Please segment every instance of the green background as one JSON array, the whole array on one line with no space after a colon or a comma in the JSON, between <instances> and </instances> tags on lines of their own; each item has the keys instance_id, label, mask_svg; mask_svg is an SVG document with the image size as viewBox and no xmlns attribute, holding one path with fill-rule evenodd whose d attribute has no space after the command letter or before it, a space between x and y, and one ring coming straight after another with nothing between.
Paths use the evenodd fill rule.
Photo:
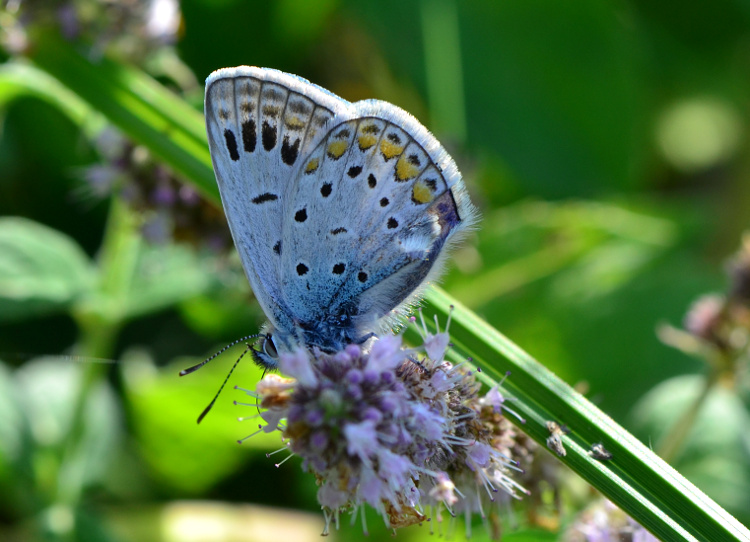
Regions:
<instances>
[{"instance_id":1,"label":"green background","mask_svg":"<svg viewBox=\"0 0 750 542\"><path fill-rule=\"evenodd\" d=\"M367 98L385 99L412 112L439 138L455 158L483 219L477 231L458 252L442 286L648 443L659 436L690 399L691 382L674 377L704 373L704 364L659 342L655 328L663 321L679 326L690 304L702 294L728 288L723 266L747 228L750 192L747 130L750 124L750 4L739 0L714 2L478 1L263 2L188 0L181 3L183 21L174 49L197 82L182 89L195 108L202 107L202 82L213 69L242 64L266 66L296 73L352 101ZM220 503L250 503L283 508L247 515L268 518L272 535L285 524L311 522L312 537L320 532L312 480L302 475L293 459L278 470L264 454L280 446L277 439L254 437L240 447L234 442L253 430L237 423L239 392L226 390L211 415L199 427L193 422L222 381L235 355L230 354L189 378L177 379L177 372L237 337L255 332L262 322L236 261L178 246L143 247L136 266L142 284L132 290L130 315L116 334L106 361L60 359L81 337L80 322L70 315L65 301L86 285L49 286L69 265L73 276L85 278L99 255L110 203L85 194L82 169L101 160L85 132L54 107L33 97L0 104L0 215L25 217L50 228L25 230L43 267L56 257L64 259L32 288L54 288L59 303L0 300L0 355L6 362L0 375L1 430L8 436L0 447L0 532L23 539L31 534L45 472L57 473L77 387L71 374L94 362L107 375L101 391L90 395L89 443L75 460L86 467L86 505L76 509L93 540L133 536L133 524L144 525L144 537L171 539L157 527L169 513L224 517ZM715 399L675 466L746 525L750 520L748 449L747 396L740 388ZM247 362L234 374L229 384L252 388L260 373ZM11 473L19 457L34 461L34 487ZM313 513L293 522L285 514L289 507ZM403 530L399 537L425 537L429 528ZM172 87L171 79L145 63L141 66ZM12 431L26 418L31 419L28 435ZM371 517L373 536L391 536ZM506 538L524 540L524 527ZM582 503L571 488L571 509ZM339 536L359 536L357 527ZM33 458L18 451L34 448Z\"/></svg>"}]
</instances>

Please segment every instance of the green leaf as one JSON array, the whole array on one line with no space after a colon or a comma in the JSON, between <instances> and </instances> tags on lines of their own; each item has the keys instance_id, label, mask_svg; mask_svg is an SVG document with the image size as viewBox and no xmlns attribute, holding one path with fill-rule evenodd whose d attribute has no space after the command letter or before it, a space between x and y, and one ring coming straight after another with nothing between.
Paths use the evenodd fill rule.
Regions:
<instances>
[{"instance_id":1,"label":"green leaf","mask_svg":"<svg viewBox=\"0 0 750 542\"><path fill-rule=\"evenodd\" d=\"M43 481L55 480L57 496L66 499L75 498L85 486L89 486L102 480L121 435L122 425L118 404L113 391L105 380L99 380L88 393L81 410L82 420L74 421L77 399L82 389L86 362L78 363L65 361L55 357L37 359L26 363L16 371L14 378L24 413L28 420L34 445L38 477ZM80 423L80 433L74 432L74 423ZM59 462L53 458L64 457L64 461Z\"/></svg>"},{"instance_id":2,"label":"green leaf","mask_svg":"<svg viewBox=\"0 0 750 542\"><path fill-rule=\"evenodd\" d=\"M200 375L192 374L182 378L178 378L179 371L197 363L194 359L177 360L165 368L157 370L147 354L137 351L127 352L122 364L126 396L140 452L157 477L172 488L191 493L200 493L237 469L253 450L271 451L282 446L279 435L261 433L238 445L238 440L257 430L257 423L250 421L238 422L236 418L244 416L253 417L257 412L256 407L234 406L233 401L254 403L253 399L240 391L229 388L236 382L255 382L261 377L261 369L251 363L242 364L216 402L211 412L197 426L196 419L212 398L226 375L226 359L233 361L243 348L238 347L202 370Z\"/></svg>"},{"instance_id":3,"label":"green leaf","mask_svg":"<svg viewBox=\"0 0 750 542\"><path fill-rule=\"evenodd\" d=\"M7 471L23 454L25 449L23 440L24 426L24 421L18 401L11 371L4 363L0 362L0 478L2 478L2 473Z\"/></svg>"},{"instance_id":4,"label":"green leaf","mask_svg":"<svg viewBox=\"0 0 750 542\"><path fill-rule=\"evenodd\" d=\"M0 66L0 108L13 100L25 96L32 96L42 99L55 106L68 115L75 123L84 125L87 121L102 122L102 117L95 115L90 107L74 93L47 73L33 66L16 62L10 62Z\"/></svg>"},{"instance_id":5,"label":"green leaf","mask_svg":"<svg viewBox=\"0 0 750 542\"><path fill-rule=\"evenodd\" d=\"M0 321L16 320L46 313L65 310L80 296L94 288L95 273L85 253L72 239L53 229L20 217L0 218Z\"/></svg>"},{"instance_id":6,"label":"green leaf","mask_svg":"<svg viewBox=\"0 0 750 542\"><path fill-rule=\"evenodd\" d=\"M563 461L637 521L663 540L749 540L750 532L714 502L660 459L650 450L564 382L469 310L459 306L443 291L435 289L428 293L429 311L441 315L444 322L452 304L456 305L451 332L456 351L471 356L482 371L481 377L490 385L510 371L512 375L504 384L509 396L515 399L513 406L527 421L520 426L533 438L543 444L548 436L545 422L552 419L568 426L572 431L562 439L568 451ZM119 67L107 62L95 66L76 54L66 42L46 37L37 44L32 57L38 65L48 70L137 141L149 147L171 166L188 177L215 201L219 201L208 157L205 137L196 130L195 114L180 116L187 106L177 98L134 69ZM613 454L613 460L605 462L596 461L586 453L591 445L600 442ZM144 419L162 404L156 402L141 414ZM150 102L144 103L143 85L151 92ZM162 428L165 432L176 423L173 416ZM180 469L173 467L175 478Z\"/></svg>"},{"instance_id":7,"label":"green leaf","mask_svg":"<svg viewBox=\"0 0 750 542\"><path fill-rule=\"evenodd\" d=\"M195 297L203 293L215 283L210 267L212 260L202 260L190 249L176 245L154 246L142 244L137 266L126 300L125 318L133 318L161 310L187 299Z\"/></svg>"},{"instance_id":8,"label":"green leaf","mask_svg":"<svg viewBox=\"0 0 750 542\"><path fill-rule=\"evenodd\" d=\"M0 361L0 504L9 516L25 514L33 505L33 483L32 455L33 447L30 437L30 429L27 418L23 415L22 406L19 400L18 390L11 369Z\"/></svg>"},{"instance_id":9,"label":"green leaf","mask_svg":"<svg viewBox=\"0 0 750 542\"><path fill-rule=\"evenodd\" d=\"M675 466L687 477L707 490L723 505L745 520L750 520L750 442L750 417L743 402L733 390L716 385L709 392L696 416L690 433L675 460ZM634 409L633 414L637 433L649 439L657 450L662 447L661 441L702 394L705 386L705 378L698 375L683 375L663 382L643 396Z\"/></svg>"}]
</instances>

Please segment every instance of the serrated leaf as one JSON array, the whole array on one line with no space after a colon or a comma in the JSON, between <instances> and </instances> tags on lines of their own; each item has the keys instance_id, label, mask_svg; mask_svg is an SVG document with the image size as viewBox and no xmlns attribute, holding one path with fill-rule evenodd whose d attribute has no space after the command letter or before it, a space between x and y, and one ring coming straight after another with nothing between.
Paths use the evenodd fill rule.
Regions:
<instances>
[{"instance_id":1,"label":"serrated leaf","mask_svg":"<svg viewBox=\"0 0 750 542\"><path fill-rule=\"evenodd\" d=\"M209 414L197 426L195 420L214 395L226 374L226 359L234 360L243 347L238 347L215 361L214 366L203 369L201 373L179 378L178 372L196 362L189 359L179 360L162 369L156 369L148 354L131 350L122 362L126 395L141 454L159 479L172 488L191 493L200 493L234 471L253 449L270 450L281 447L280 435L261 433L239 445L238 440L257 430L258 423L236 421L239 416L255 416L257 408L232 405L233 401L253 401L246 394L229 388L236 383L255 382L260 378L260 368L249 362L239 368Z\"/></svg>"},{"instance_id":2,"label":"serrated leaf","mask_svg":"<svg viewBox=\"0 0 750 542\"><path fill-rule=\"evenodd\" d=\"M0 218L0 321L15 320L66 309L80 296L93 288L95 275L92 265L83 250L69 237L51 228L21 217Z\"/></svg>"},{"instance_id":3,"label":"serrated leaf","mask_svg":"<svg viewBox=\"0 0 750 542\"><path fill-rule=\"evenodd\" d=\"M717 385L710 390L695 417L690 431L675 460L675 466L689 479L701 487L721 504L744 520L750 519L750 464L750 443L747 438L750 433L750 417L741 399L731 390ZM648 392L634 408L634 417L637 433L650 440L658 450L664 438L704 391L705 377L698 375L684 375L667 380Z\"/></svg>"},{"instance_id":4,"label":"serrated leaf","mask_svg":"<svg viewBox=\"0 0 750 542\"><path fill-rule=\"evenodd\" d=\"M79 433L75 429L75 409L86 378L84 372L92 369L84 363L67 362L56 357L47 357L34 360L23 365L14 375L15 385L19 391L20 402L29 424L36 454L48 449L65 459L58 467L50 463L48 476L56 478L61 492L68 495L77 495L83 487L101 481L122 431L119 409L114 393L105 379L95 382L85 398L82 407ZM71 447L70 438L77 439Z\"/></svg>"},{"instance_id":5,"label":"serrated leaf","mask_svg":"<svg viewBox=\"0 0 750 542\"><path fill-rule=\"evenodd\" d=\"M125 317L132 318L158 311L206 292L214 284L209 262L202 260L187 248L174 245L160 246L149 246L144 244L139 255L137 271L134 275L126 301Z\"/></svg>"}]
</instances>

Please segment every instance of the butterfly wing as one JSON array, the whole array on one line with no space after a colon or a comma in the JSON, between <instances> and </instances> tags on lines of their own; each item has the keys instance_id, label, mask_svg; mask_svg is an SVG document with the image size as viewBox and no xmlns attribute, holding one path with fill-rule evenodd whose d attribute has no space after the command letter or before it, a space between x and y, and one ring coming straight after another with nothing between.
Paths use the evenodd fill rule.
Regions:
<instances>
[{"instance_id":1,"label":"butterfly wing","mask_svg":"<svg viewBox=\"0 0 750 542\"><path fill-rule=\"evenodd\" d=\"M268 318L276 328L292 331L296 315L284 302L289 297L282 294L284 272L279 266L280 244L282 231L284 200L290 193L298 164L325 136L324 128L336 115L346 114L350 107L349 103L299 77L270 69L243 66L218 70L206 80L205 109L207 131L213 165L231 232L253 291Z\"/></svg>"},{"instance_id":2,"label":"butterfly wing","mask_svg":"<svg viewBox=\"0 0 750 542\"><path fill-rule=\"evenodd\" d=\"M389 317L438 274L449 244L476 221L476 211L470 202L456 165L438 141L411 115L389 103L369 100L357 103L333 118L324 137L317 142L299 165L293 182L288 187L283 204L281 265L284 302L305 329L308 342L336 348L391 323Z\"/></svg>"}]
</instances>

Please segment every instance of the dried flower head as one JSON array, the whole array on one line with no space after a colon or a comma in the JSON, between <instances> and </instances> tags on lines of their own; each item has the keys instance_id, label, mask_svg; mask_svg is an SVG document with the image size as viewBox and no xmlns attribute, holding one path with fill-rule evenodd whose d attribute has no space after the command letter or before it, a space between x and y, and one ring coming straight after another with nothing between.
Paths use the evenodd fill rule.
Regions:
<instances>
[{"instance_id":1,"label":"dried flower head","mask_svg":"<svg viewBox=\"0 0 750 542\"><path fill-rule=\"evenodd\" d=\"M702 296L694 301L684 319L683 325L687 331L693 335L723 348L725 346L722 337L722 329L725 310L725 300L722 296L714 294Z\"/></svg>"},{"instance_id":2,"label":"dried flower head","mask_svg":"<svg viewBox=\"0 0 750 542\"><path fill-rule=\"evenodd\" d=\"M743 237L740 249L729 263L727 269L730 280L730 288L729 297L734 301L747 307L750 307L750 234L746 233Z\"/></svg>"},{"instance_id":3,"label":"dried flower head","mask_svg":"<svg viewBox=\"0 0 750 542\"><path fill-rule=\"evenodd\" d=\"M505 417L505 400L497 387L482 395L475 376L466 364L453 365L443 358L449 343L447 333L430 334L424 331L424 349L429 355L421 356L419 350L402 348L401 336L383 336L367 351L354 344L335 354L299 349L291 354L280 354L279 367L292 380L269 374L262 380L253 394L260 399L264 424L262 431L280 430L288 450L302 458L303 469L314 474L318 484L318 499L326 518L326 533L331 524L337 525L342 511L356 513L366 504L376 509L392 529L430 520L439 527L444 509L452 516L470 517L475 512L496 520L494 507L526 492L510 475L519 468L513 457L516 432Z\"/></svg>"},{"instance_id":4,"label":"dried flower head","mask_svg":"<svg viewBox=\"0 0 750 542\"><path fill-rule=\"evenodd\" d=\"M176 42L182 19L178 0L7 0L2 3L5 10L3 43L11 52L22 53L30 46L29 37L34 35L33 27L56 28L65 39L88 45L93 56L105 53L127 59L132 62L142 62L162 50L163 46Z\"/></svg>"},{"instance_id":5,"label":"dried flower head","mask_svg":"<svg viewBox=\"0 0 750 542\"><path fill-rule=\"evenodd\" d=\"M232 245L229 231L224 214L213 205L204 200L196 191L179 180L170 169L152 157L148 150L131 142L112 127L107 127L100 132L94 142L104 162L86 168L83 174L94 197L105 197L116 190L133 209L139 212L142 218L141 231L145 238L152 243L164 243L171 240L188 243L200 248L207 248L217 251L228 250Z\"/></svg>"},{"instance_id":6,"label":"dried flower head","mask_svg":"<svg viewBox=\"0 0 750 542\"><path fill-rule=\"evenodd\" d=\"M624 512L607 500L600 500L582 512L576 521L567 530L564 538L565 542L598 542L627 540L641 542L658 542L658 539Z\"/></svg>"}]
</instances>

